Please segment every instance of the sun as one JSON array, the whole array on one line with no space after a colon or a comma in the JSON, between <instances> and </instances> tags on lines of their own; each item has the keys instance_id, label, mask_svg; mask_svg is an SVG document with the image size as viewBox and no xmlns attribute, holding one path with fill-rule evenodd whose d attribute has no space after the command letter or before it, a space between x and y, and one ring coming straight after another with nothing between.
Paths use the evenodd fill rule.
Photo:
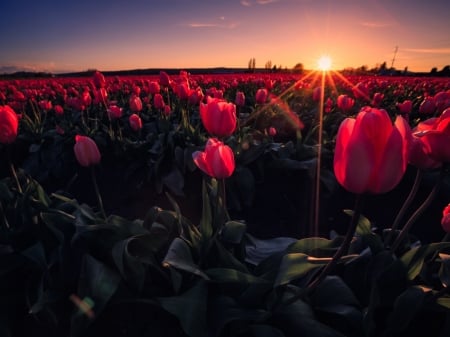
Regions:
<instances>
[{"instance_id":1,"label":"sun","mask_svg":"<svg viewBox=\"0 0 450 337\"><path fill-rule=\"evenodd\" d=\"M318 60L317 65L319 70L323 71L327 71L331 69L331 67L332 61L330 57L326 55L322 55Z\"/></svg>"}]
</instances>

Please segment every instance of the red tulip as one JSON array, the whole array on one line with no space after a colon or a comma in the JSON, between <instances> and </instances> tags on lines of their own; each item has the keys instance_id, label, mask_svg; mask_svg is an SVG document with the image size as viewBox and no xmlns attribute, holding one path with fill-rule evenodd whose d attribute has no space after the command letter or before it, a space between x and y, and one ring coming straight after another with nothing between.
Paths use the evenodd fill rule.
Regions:
<instances>
[{"instance_id":1,"label":"red tulip","mask_svg":"<svg viewBox=\"0 0 450 337\"><path fill-rule=\"evenodd\" d=\"M129 102L130 110L134 113L140 112L142 110L143 106L142 101L139 96L133 95L132 95L129 100Z\"/></svg>"},{"instance_id":2,"label":"red tulip","mask_svg":"<svg viewBox=\"0 0 450 337\"><path fill-rule=\"evenodd\" d=\"M96 88L101 88L105 87L105 83L106 83L104 76L101 72L97 71L96 70L93 76L93 81Z\"/></svg>"},{"instance_id":3,"label":"red tulip","mask_svg":"<svg viewBox=\"0 0 450 337\"><path fill-rule=\"evenodd\" d=\"M245 94L241 91L237 91L239 92L236 92L235 102L236 106L244 106L245 104Z\"/></svg>"},{"instance_id":4,"label":"red tulip","mask_svg":"<svg viewBox=\"0 0 450 337\"><path fill-rule=\"evenodd\" d=\"M419 123L418 129L425 130L417 135L421 137L421 141L425 143L425 152L433 159L440 162L450 162L450 107L449 109L444 110L440 117L430 119L430 122L424 121L423 123Z\"/></svg>"},{"instance_id":5,"label":"red tulip","mask_svg":"<svg viewBox=\"0 0 450 337\"><path fill-rule=\"evenodd\" d=\"M450 204L449 204L444 208L443 212L443 216L441 222L442 228L443 228L445 232L450 233Z\"/></svg>"},{"instance_id":6,"label":"red tulip","mask_svg":"<svg viewBox=\"0 0 450 337\"><path fill-rule=\"evenodd\" d=\"M165 104L163 97L161 94L158 93L153 96L153 103L155 108L160 110L164 108Z\"/></svg>"},{"instance_id":7,"label":"red tulip","mask_svg":"<svg viewBox=\"0 0 450 337\"><path fill-rule=\"evenodd\" d=\"M434 99L431 97L426 97L422 102L419 107L419 113L428 115L432 115L435 112L436 106Z\"/></svg>"},{"instance_id":8,"label":"red tulip","mask_svg":"<svg viewBox=\"0 0 450 337\"><path fill-rule=\"evenodd\" d=\"M61 116L64 114L64 110L62 106L58 104L59 105L55 105L54 108L55 114Z\"/></svg>"},{"instance_id":9,"label":"red tulip","mask_svg":"<svg viewBox=\"0 0 450 337\"><path fill-rule=\"evenodd\" d=\"M75 138L74 152L77 160L81 166L86 167L100 163L101 157L99 150L95 142L89 137L80 135L76 135Z\"/></svg>"},{"instance_id":10,"label":"red tulip","mask_svg":"<svg viewBox=\"0 0 450 337\"><path fill-rule=\"evenodd\" d=\"M378 92L373 95L372 104L375 107L379 107L381 103L384 98L384 94Z\"/></svg>"},{"instance_id":11,"label":"red tulip","mask_svg":"<svg viewBox=\"0 0 450 337\"><path fill-rule=\"evenodd\" d=\"M339 95L337 99L337 105L340 110L342 110L342 112L346 114L350 112L353 107L354 103L354 99L346 95Z\"/></svg>"},{"instance_id":12,"label":"red tulip","mask_svg":"<svg viewBox=\"0 0 450 337\"><path fill-rule=\"evenodd\" d=\"M234 154L231 148L215 138L209 138L206 144L205 151L197 151L192 154L193 160L197 167L210 176L219 179L227 178L231 176L235 168Z\"/></svg>"},{"instance_id":13,"label":"red tulip","mask_svg":"<svg viewBox=\"0 0 450 337\"><path fill-rule=\"evenodd\" d=\"M212 135L220 137L230 136L234 131L236 127L236 106L232 103L228 103L223 100L212 98L208 96L206 104L200 102L200 116L203 124L206 130Z\"/></svg>"},{"instance_id":14,"label":"red tulip","mask_svg":"<svg viewBox=\"0 0 450 337\"><path fill-rule=\"evenodd\" d=\"M321 98L321 92L322 88L320 87L316 87L313 91L313 97L312 95L313 101L318 102Z\"/></svg>"},{"instance_id":15,"label":"red tulip","mask_svg":"<svg viewBox=\"0 0 450 337\"><path fill-rule=\"evenodd\" d=\"M355 193L385 193L394 188L401 180L406 170L408 157L408 139L407 134L409 126L404 118L399 116L393 125L387 112L382 109L363 107L355 119L347 118L342 122L337 135L334 162L334 169L338 182L349 191Z\"/></svg>"},{"instance_id":16,"label":"red tulip","mask_svg":"<svg viewBox=\"0 0 450 337\"><path fill-rule=\"evenodd\" d=\"M159 83L155 81L151 81L149 84L149 90L150 94L155 95L160 93L160 87Z\"/></svg>"},{"instance_id":17,"label":"red tulip","mask_svg":"<svg viewBox=\"0 0 450 337\"><path fill-rule=\"evenodd\" d=\"M255 95L255 100L257 104L263 104L266 102L268 95L268 90L264 88L260 88L262 89L258 89Z\"/></svg>"},{"instance_id":18,"label":"red tulip","mask_svg":"<svg viewBox=\"0 0 450 337\"><path fill-rule=\"evenodd\" d=\"M142 121L140 117L136 114L131 114L129 118L129 122L130 126L133 131L138 131L142 129Z\"/></svg>"},{"instance_id":19,"label":"red tulip","mask_svg":"<svg viewBox=\"0 0 450 337\"><path fill-rule=\"evenodd\" d=\"M412 109L412 101L410 100L406 100L401 103L398 103L396 104L398 109L401 114L407 114L411 113Z\"/></svg>"},{"instance_id":20,"label":"red tulip","mask_svg":"<svg viewBox=\"0 0 450 337\"><path fill-rule=\"evenodd\" d=\"M4 106L0 106L0 143L7 144L13 143L17 137L19 120L17 115L13 109L10 106L6 105Z\"/></svg>"},{"instance_id":21,"label":"red tulip","mask_svg":"<svg viewBox=\"0 0 450 337\"><path fill-rule=\"evenodd\" d=\"M166 87L170 86L170 82L171 82L169 75L165 72L164 71L160 71L160 78L159 82L162 86Z\"/></svg>"},{"instance_id":22,"label":"red tulip","mask_svg":"<svg viewBox=\"0 0 450 337\"><path fill-rule=\"evenodd\" d=\"M107 108L107 112L110 119L113 120L121 118L122 116L123 109L116 105L111 105Z\"/></svg>"}]
</instances>

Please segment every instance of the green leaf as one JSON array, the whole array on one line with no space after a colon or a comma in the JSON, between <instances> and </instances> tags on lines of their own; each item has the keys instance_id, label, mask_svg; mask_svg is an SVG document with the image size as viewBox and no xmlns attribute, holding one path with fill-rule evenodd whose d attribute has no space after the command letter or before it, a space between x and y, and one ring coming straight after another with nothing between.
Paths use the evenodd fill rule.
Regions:
<instances>
[{"instance_id":1,"label":"green leaf","mask_svg":"<svg viewBox=\"0 0 450 337\"><path fill-rule=\"evenodd\" d=\"M439 297L436 302L440 305L448 309L450 309L450 297L448 296L444 296L446 297Z\"/></svg>"},{"instance_id":2,"label":"green leaf","mask_svg":"<svg viewBox=\"0 0 450 337\"><path fill-rule=\"evenodd\" d=\"M241 243L244 236L246 232L246 228L247 228L245 223L237 221L229 221L224 224L224 225L221 231L221 236L223 240L224 241L228 243L237 244Z\"/></svg>"},{"instance_id":3,"label":"green leaf","mask_svg":"<svg viewBox=\"0 0 450 337\"><path fill-rule=\"evenodd\" d=\"M256 277L251 274L228 268L211 268L204 271L210 277L211 281L223 283L230 283L251 284L267 284L270 282L262 278Z\"/></svg>"},{"instance_id":4,"label":"green leaf","mask_svg":"<svg viewBox=\"0 0 450 337\"><path fill-rule=\"evenodd\" d=\"M162 263L164 267L174 267L181 270L197 275L206 280L210 279L204 272L200 270L198 266L194 263L190 249L187 243L183 240L179 238L175 238L172 242L166 255Z\"/></svg>"},{"instance_id":5,"label":"green leaf","mask_svg":"<svg viewBox=\"0 0 450 337\"><path fill-rule=\"evenodd\" d=\"M332 256L337 248L339 247L339 243L336 241L318 237L313 237L309 238L306 238L299 240L288 247L287 252L290 253L301 253L318 257Z\"/></svg>"},{"instance_id":6,"label":"green leaf","mask_svg":"<svg viewBox=\"0 0 450 337\"><path fill-rule=\"evenodd\" d=\"M278 274L274 284L274 288L275 287L286 284L305 275L312 270L322 267L327 264L327 261L319 260L311 260L309 256L305 254L299 253L292 253L290 254L286 254L282 259Z\"/></svg>"},{"instance_id":7,"label":"green leaf","mask_svg":"<svg viewBox=\"0 0 450 337\"><path fill-rule=\"evenodd\" d=\"M172 297L160 297L158 300L163 308L170 313L177 317L184 331L188 336L195 337L207 337L207 321L206 317L207 313L207 296L208 292L206 282L201 281L181 295Z\"/></svg>"},{"instance_id":8,"label":"green leaf","mask_svg":"<svg viewBox=\"0 0 450 337\"><path fill-rule=\"evenodd\" d=\"M439 271L439 277L441 282L445 287L449 287L450 285L450 255L442 253L441 254L440 252L439 257L441 261L441 265Z\"/></svg>"},{"instance_id":9,"label":"green leaf","mask_svg":"<svg viewBox=\"0 0 450 337\"><path fill-rule=\"evenodd\" d=\"M0 181L0 200L3 200L8 201L12 200L14 196L13 194L8 187L3 181Z\"/></svg>"},{"instance_id":10,"label":"green leaf","mask_svg":"<svg viewBox=\"0 0 450 337\"><path fill-rule=\"evenodd\" d=\"M445 249L450 247L450 242L440 242L438 243L433 243L414 248L405 253L400 259L405 266L408 272L408 279L411 280L415 279L422 269L425 259L428 255L440 250Z\"/></svg>"},{"instance_id":11,"label":"green leaf","mask_svg":"<svg viewBox=\"0 0 450 337\"><path fill-rule=\"evenodd\" d=\"M421 287L416 286L407 288L403 293L399 295L395 301L393 311L389 316L387 321L388 325L386 335L395 335L399 332L404 331L416 317L423 308L424 302L426 295L430 290L426 291L425 289Z\"/></svg>"}]
</instances>

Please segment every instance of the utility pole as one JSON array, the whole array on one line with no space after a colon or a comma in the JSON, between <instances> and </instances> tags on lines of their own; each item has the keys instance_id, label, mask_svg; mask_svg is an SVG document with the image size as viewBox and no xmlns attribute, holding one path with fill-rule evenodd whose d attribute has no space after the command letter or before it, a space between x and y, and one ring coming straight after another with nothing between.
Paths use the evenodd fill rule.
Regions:
<instances>
[{"instance_id":1,"label":"utility pole","mask_svg":"<svg viewBox=\"0 0 450 337\"><path fill-rule=\"evenodd\" d=\"M398 50L398 46L396 46L394 52L394 53L391 64L391 69L393 69L394 64L396 57L396 55Z\"/></svg>"}]
</instances>

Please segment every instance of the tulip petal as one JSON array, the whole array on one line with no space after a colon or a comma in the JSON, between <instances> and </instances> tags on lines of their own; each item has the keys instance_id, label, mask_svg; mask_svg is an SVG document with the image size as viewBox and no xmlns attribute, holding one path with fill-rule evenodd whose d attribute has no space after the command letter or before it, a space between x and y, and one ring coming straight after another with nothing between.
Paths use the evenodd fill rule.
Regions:
<instances>
[{"instance_id":1,"label":"tulip petal","mask_svg":"<svg viewBox=\"0 0 450 337\"><path fill-rule=\"evenodd\" d=\"M364 192L367 184L370 177L373 160L370 156L371 151L368 147L367 142L354 141L354 134L356 122L354 119L345 119L342 123L337 134L334 161L334 168L336 177L340 184L345 187L348 191L359 194ZM358 162L358 166L354 164Z\"/></svg>"}]
</instances>

